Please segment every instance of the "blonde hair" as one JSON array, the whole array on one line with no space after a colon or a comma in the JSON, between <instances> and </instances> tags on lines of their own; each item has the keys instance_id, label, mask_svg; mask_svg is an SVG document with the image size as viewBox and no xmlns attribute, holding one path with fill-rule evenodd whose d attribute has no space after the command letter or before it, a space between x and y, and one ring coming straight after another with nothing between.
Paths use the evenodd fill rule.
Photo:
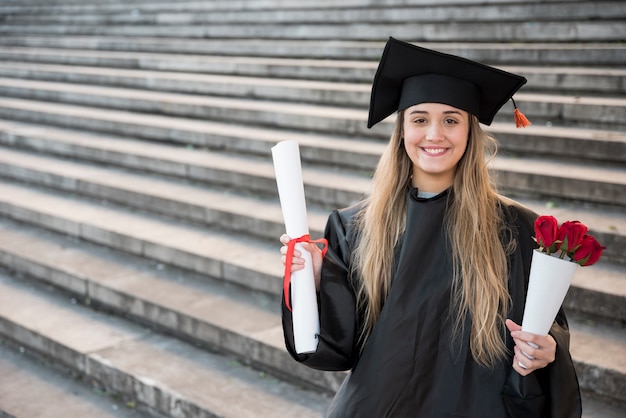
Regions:
<instances>
[{"instance_id":1,"label":"blonde hair","mask_svg":"<svg viewBox=\"0 0 626 418\"><path fill-rule=\"evenodd\" d=\"M446 229L451 242L453 263L452 305L451 314L455 314L453 335L461 336L465 316L471 317L470 348L475 361L484 366L492 366L507 353L504 341L504 322L510 302L507 283L508 274L507 253L511 248L509 244L493 245L502 241L504 225L499 208L499 201L486 164L496 154L497 146L495 139L484 132L475 116L469 114L470 124L467 148L457 166L452 187L453 196L446 210ZM360 240L353 254L353 266L361 279L357 298L360 310L364 315L364 325L361 335L361 343L368 338L379 316L391 284L395 249L405 229L407 187L411 182L412 163L404 148L402 138L403 112L398 112L394 130L374 174L371 193L357 218Z\"/></svg>"}]
</instances>

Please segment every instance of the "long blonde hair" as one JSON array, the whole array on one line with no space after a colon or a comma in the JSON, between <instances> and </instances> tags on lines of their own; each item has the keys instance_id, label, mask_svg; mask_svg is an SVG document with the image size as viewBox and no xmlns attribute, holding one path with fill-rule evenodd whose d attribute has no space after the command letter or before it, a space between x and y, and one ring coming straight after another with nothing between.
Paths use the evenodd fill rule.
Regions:
<instances>
[{"instance_id":1,"label":"long blonde hair","mask_svg":"<svg viewBox=\"0 0 626 418\"><path fill-rule=\"evenodd\" d=\"M453 263L452 310L455 314L454 335L460 335L467 315L471 318L470 349L475 360L485 366L492 366L507 353L503 338L504 322L510 302L507 283L507 253L510 249L509 243L494 245L501 242L504 226L499 209L499 200L486 165L498 148L495 139L484 132L475 116L470 115L470 127L467 148L456 169L452 187L453 198L447 207L446 228L451 242ZM368 338L379 316L391 284L395 249L405 229L407 187L411 181L412 163L405 151L402 138L403 112L398 112L393 133L374 173L371 192L364 207L357 217L360 239L353 255L353 266L361 279L358 294L359 310L364 313L364 325L361 336L362 343Z\"/></svg>"}]
</instances>

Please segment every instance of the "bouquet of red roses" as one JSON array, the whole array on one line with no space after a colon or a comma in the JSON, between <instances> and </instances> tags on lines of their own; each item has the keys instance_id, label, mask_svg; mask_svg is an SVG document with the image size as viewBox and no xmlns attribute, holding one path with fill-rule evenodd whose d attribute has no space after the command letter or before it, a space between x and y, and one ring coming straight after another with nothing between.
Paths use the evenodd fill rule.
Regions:
<instances>
[{"instance_id":1,"label":"bouquet of red roses","mask_svg":"<svg viewBox=\"0 0 626 418\"><path fill-rule=\"evenodd\" d=\"M549 254L556 254L563 260L567 255L570 260L582 266L589 266L596 263L599 259L603 250L607 248L602 246L593 236L589 235L587 226L578 221L567 221L559 226L556 218L552 216L539 216L535 222L535 240L540 246L539 251Z\"/></svg>"},{"instance_id":2,"label":"bouquet of red roses","mask_svg":"<svg viewBox=\"0 0 626 418\"><path fill-rule=\"evenodd\" d=\"M540 216L535 222L535 240L540 247L533 252L527 295L522 324L522 330L541 335L547 334L565 297L578 266L590 266L598 261L605 247L600 244L593 236L589 235L587 226L577 221L568 221L560 225L554 216Z\"/></svg>"}]
</instances>

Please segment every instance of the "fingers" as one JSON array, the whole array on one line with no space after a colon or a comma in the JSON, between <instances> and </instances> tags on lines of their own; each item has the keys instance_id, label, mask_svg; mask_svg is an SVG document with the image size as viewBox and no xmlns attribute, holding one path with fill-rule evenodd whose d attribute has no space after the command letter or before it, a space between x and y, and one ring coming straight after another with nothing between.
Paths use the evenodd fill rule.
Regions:
<instances>
[{"instance_id":1,"label":"fingers","mask_svg":"<svg viewBox=\"0 0 626 418\"><path fill-rule=\"evenodd\" d=\"M303 269L305 260L300 256L302 255L300 251L294 248L293 256L291 262L291 272L297 271ZM281 260L283 267L286 263L287 245L291 239L288 235L284 234L278 239L284 245L280 248Z\"/></svg>"},{"instance_id":2,"label":"fingers","mask_svg":"<svg viewBox=\"0 0 626 418\"><path fill-rule=\"evenodd\" d=\"M515 355L513 361L513 368L519 373L523 376L527 375L538 369L546 367L550 363L540 358L533 358L526 353L520 348L516 346L514 349Z\"/></svg>"},{"instance_id":3,"label":"fingers","mask_svg":"<svg viewBox=\"0 0 626 418\"><path fill-rule=\"evenodd\" d=\"M542 336L522 331L520 326L511 320L507 319L505 323L510 332L515 344L514 351L513 367L520 375L525 376L531 373L535 370L545 367L554 361L556 352L556 342L551 335Z\"/></svg>"},{"instance_id":4,"label":"fingers","mask_svg":"<svg viewBox=\"0 0 626 418\"><path fill-rule=\"evenodd\" d=\"M301 248L310 254L313 268L314 276L316 280L316 289L319 289L320 274L323 257L323 253L321 249L317 244L308 242L302 242L297 244L301 246ZM294 250L291 262L291 272L299 271L305 268L305 260L301 251L296 248ZM283 234L279 239L283 245L280 249L281 259L283 266L287 263L286 256L288 249L288 245L291 239L287 234Z\"/></svg>"},{"instance_id":5,"label":"fingers","mask_svg":"<svg viewBox=\"0 0 626 418\"><path fill-rule=\"evenodd\" d=\"M513 321L510 319L506 319L505 324L509 330L510 332L517 331L521 331L521 326L517 324Z\"/></svg>"},{"instance_id":6,"label":"fingers","mask_svg":"<svg viewBox=\"0 0 626 418\"><path fill-rule=\"evenodd\" d=\"M514 347L515 355L513 359L513 369L517 371L521 376L526 376L534 371L527 362L529 360L527 359L524 360L520 358L525 356L518 354L522 352L518 347Z\"/></svg>"},{"instance_id":7,"label":"fingers","mask_svg":"<svg viewBox=\"0 0 626 418\"><path fill-rule=\"evenodd\" d=\"M543 336L516 331L511 333L511 334L516 345L526 356L532 359L536 358L550 362L554 361L554 357L556 349L556 343L551 335Z\"/></svg>"}]
</instances>

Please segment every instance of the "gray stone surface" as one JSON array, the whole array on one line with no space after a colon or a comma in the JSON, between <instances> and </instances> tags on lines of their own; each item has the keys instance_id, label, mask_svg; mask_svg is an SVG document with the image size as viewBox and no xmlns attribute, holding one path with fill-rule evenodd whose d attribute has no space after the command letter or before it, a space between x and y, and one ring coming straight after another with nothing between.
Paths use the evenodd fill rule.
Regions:
<instances>
[{"instance_id":1,"label":"gray stone surface","mask_svg":"<svg viewBox=\"0 0 626 418\"><path fill-rule=\"evenodd\" d=\"M50 62L59 63L69 62L93 65L142 67L142 65L158 65L163 69L208 72L214 65L224 66L224 57L234 58L230 66L235 71L239 70L235 63L263 65L267 63L265 56L277 61L279 65L285 65L284 58L293 59L342 60L364 60L369 63L377 60L384 45L384 41L373 42L341 41L266 40L260 38L241 40L186 39L182 44L179 39L139 37L129 37L65 36L61 37L39 36L13 36L0 38L0 45L9 47L3 56L10 56L11 47L48 48L60 48L63 53L54 49L41 51L32 50ZM488 63L504 65L550 65L623 66L626 62L626 47L621 43L520 43L503 43L487 42L475 43L453 42L420 42L420 45ZM182 54L194 54L198 56L179 56L172 63L153 53ZM101 58L81 51L75 52L71 49L105 51L106 55ZM126 55L112 55L110 51L129 51L142 54L131 58ZM31 54L29 60L42 60ZM302 67L303 74L309 74L310 70ZM315 67L321 64L312 63Z\"/></svg>"},{"instance_id":2,"label":"gray stone surface","mask_svg":"<svg viewBox=\"0 0 626 418\"><path fill-rule=\"evenodd\" d=\"M30 350L10 344L5 340L0 340L0 395L0 417L36 417L40 418L81 417L106 418L121 417L146 418L150 416L138 410L133 401L123 399L116 393L108 393L97 386L65 372L56 369L45 360L37 356L31 356Z\"/></svg>"},{"instance_id":3,"label":"gray stone surface","mask_svg":"<svg viewBox=\"0 0 626 418\"><path fill-rule=\"evenodd\" d=\"M150 413L171 416L184 414L188 416L259 417L272 417L282 413L305 417L320 417L329 398L265 376L227 357L210 353L180 342L175 339L156 335L145 329L72 303L61 295L45 294L15 280L11 280L2 275L0 279L0 310L2 317L0 328L3 332L11 328L24 348L50 356L70 368L80 364L79 372L112 391L118 392L143 405Z\"/></svg>"},{"instance_id":4,"label":"gray stone surface","mask_svg":"<svg viewBox=\"0 0 626 418\"><path fill-rule=\"evenodd\" d=\"M106 392L118 394L150 416L319 416L345 374L320 372L295 364L283 348L278 302L282 284L277 239L283 229L269 149L277 141L290 139L300 142L311 233L320 236L329 210L352 203L368 191L370 176L391 130L391 119L370 130L365 128L370 83L385 39L390 35L498 66L525 75L530 82L515 96L518 104L534 123L529 129L514 129L508 103L489 130L502 144L493 164L501 191L540 213L584 221L607 248L600 264L579 270L565 302L571 322L573 355L584 395L584 418L615 418L626 405L625 324L626 270L626 122L626 52L624 27L626 4L620 1L450 0L435 6L431 0L331 1L263 0L196 2L121 0L54 1L25 0L0 4L0 182L0 266L6 269L0 280L0 337L74 376L82 377L84 393L94 381ZM0 390L0 417L15 412ZM29 392L11 391L11 406L28 399ZM33 375L47 372L35 361L29 361ZM73 400L90 405L88 392ZM0 349L0 371L8 368Z\"/></svg>"}]
</instances>

